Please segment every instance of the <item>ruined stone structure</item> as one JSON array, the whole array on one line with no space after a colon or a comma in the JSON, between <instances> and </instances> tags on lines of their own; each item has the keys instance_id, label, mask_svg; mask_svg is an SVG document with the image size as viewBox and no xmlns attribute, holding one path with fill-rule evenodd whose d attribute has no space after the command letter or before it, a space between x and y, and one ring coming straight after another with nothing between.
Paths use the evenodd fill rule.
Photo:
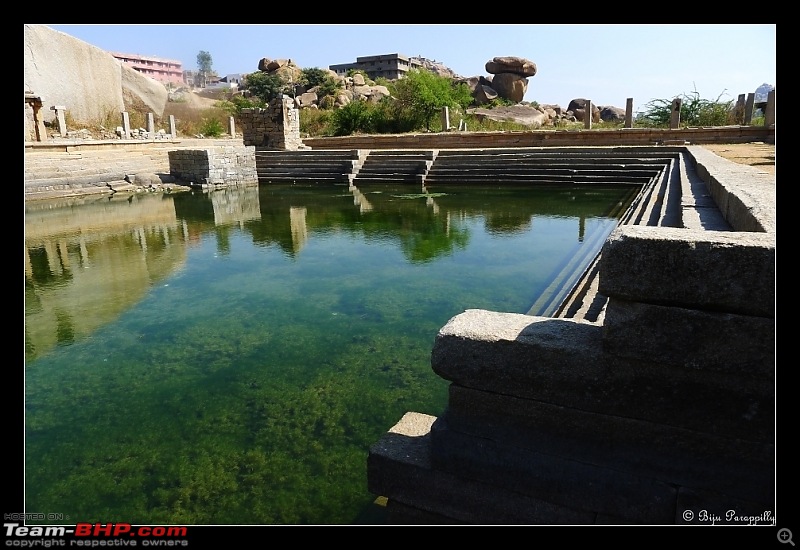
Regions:
<instances>
[{"instance_id":1,"label":"ruined stone structure","mask_svg":"<svg viewBox=\"0 0 800 550\"><path fill-rule=\"evenodd\" d=\"M284 150L297 150L306 148L300 137L299 111L294 107L294 100L289 97L281 96L271 101L266 109L255 108L243 109L241 115L242 136L245 145L261 148Z\"/></svg>"},{"instance_id":2,"label":"ruined stone structure","mask_svg":"<svg viewBox=\"0 0 800 550\"><path fill-rule=\"evenodd\" d=\"M255 147L228 145L207 147L200 149L183 149L168 151L169 159L170 175L181 181L188 182L201 186L258 185L258 176L256 170Z\"/></svg>"},{"instance_id":3,"label":"ruined stone structure","mask_svg":"<svg viewBox=\"0 0 800 550\"><path fill-rule=\"evenodd\" d=\"M43 106L42 98L34 94L25 92L24 101L25 105L24 122L24 141L43 141L47 139L47 133L44 124L41 111Z\"/></svg>"}]
</instances>

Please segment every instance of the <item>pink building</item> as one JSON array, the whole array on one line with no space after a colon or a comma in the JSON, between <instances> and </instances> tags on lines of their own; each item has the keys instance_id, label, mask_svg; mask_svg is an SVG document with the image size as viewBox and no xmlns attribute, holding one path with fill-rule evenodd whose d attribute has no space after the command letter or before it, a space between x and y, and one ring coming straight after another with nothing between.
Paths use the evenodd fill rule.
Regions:
<instances>
[{"instance_id":1,"label":"pink building","mask_svg":"<svg viewBox=\"0 0 800 550\"><path fill-rule=\"evenodd\" d=\"M158 81L165 83L171 83L177 85L182 85L184 81L183 76L182 64L180 61L150 56L144 56L136 54L109 52L118 60L130 66L139 72Z\"/></svg>"}]
</instances>

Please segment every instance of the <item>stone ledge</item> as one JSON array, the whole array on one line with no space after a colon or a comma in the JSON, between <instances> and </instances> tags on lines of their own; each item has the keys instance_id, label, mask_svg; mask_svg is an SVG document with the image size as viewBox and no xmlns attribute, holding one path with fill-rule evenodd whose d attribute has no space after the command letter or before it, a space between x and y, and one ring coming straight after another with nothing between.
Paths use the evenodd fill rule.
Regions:
<instances>
[{"instance_id":1,"label":"stone ledge","mask_svg":"<svg viewBox=\"0 0 800 550\"><path fill-rule=\"evenodd\" d=\"M734 373L708 372L694 365L680 366L659 363L640 358L628 359L604 353L602 339L603 326L579 321L477 310L469 310L451 319L437 334L431 356L431 365L436 375L462 386L513 397L538 400L585 411L643 420L723 436L761 442L774 435L774 379ZM713 415L697 412L706 410L711 394L715 400Z\"/></svg>"},{"instance_id":2,"label":"stone ledge","mask_svg":"<svg viewBox=\"0 0 800 550\"><path fill-rule=\"evenodd\" d=\"M391 495L390 499L423 512L447 517L459 522L474 524L594 524L596 514L558 505L464 478L434 470L430 461L430 434L421 430L429 429L435 417L409 412L377 442L370 447L368 459L368 490L374 494Z\"/></svg>"},{"instance_id":3,"label":"stone ledge","mask_svg":"<svg viewBox=\"0 0 800 550\"><path fill-rule=\"evenodd\" d=\"M775 233L776 225L776 183L775 176L764 172L754 167L735 163L721 157L702 147L686 147L694 160L698 174L705 181L711 195L727 220L733 227L735 231L751 231Z\"/></svg>"},{"instance_id":4,"label":"stone ledge","mask_svg":"<svg viewBox=\"0 0 800 550\"><path fill-rule=\"evenodd\" d=\"M543 453L554 457L626 472L639 477L650 478L666 483L714 491L743 498L767 500L775 495L764 495L764 488L771 487L772 475L770 466L774 460L774 444L731 438L630 418L599 414L537 400L517 398L451 384L447 411L441 416L451 430L468 436L501 442L508 447Z\"/></svg>"},{"instance_id":5,"label":"stone ledge","mask_svg":"<svg viewBox=\"0 0 800 550\"><path fill-rule=\"evenodd\" d=\"M662 363L700 369L709 373L717 372L757 378L774 382L775 374L775 318L770 318L669 307L611 298L608 302L604 324L603 341L604 352L618 357L641 360L650 363Z\"/></svg>"},{"instance_id":6,"label":"stone ledge","mask_svg":"<svg viewBox=\"0 0 800 550\"><path fill-rule=\"evenodd\" d=\"M773 318L775 303L775 233L763 233L704 231L673 228L626 225L616 228L606 241L601 253L599 291L603 295L625 300Z\"/></svg>"}]
</instances>

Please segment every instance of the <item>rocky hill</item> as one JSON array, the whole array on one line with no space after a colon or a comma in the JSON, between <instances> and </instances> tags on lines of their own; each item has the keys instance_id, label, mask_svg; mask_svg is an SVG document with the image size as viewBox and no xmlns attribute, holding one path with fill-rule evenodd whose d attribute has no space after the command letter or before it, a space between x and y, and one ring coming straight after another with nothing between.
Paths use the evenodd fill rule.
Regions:
<instances>
[{"instance_id":1,"label":"rocky hill","mask_svg":"<svg viewBox=\"0 0 800 550\"><path fill-rule=\"evenodd\" d=\"M40 97L45 107L40 111L43 120L53 122L56 113L49 108L55 105L65 105L72 120L85 122L103 120L109 112L116 113L127 110L128 105L140 101L160 117L167 103L167 91L163 84L145 76L119 61L107 52L71 36L43 25L24 24L24 91Z\"/></svg>"}]
</instances>

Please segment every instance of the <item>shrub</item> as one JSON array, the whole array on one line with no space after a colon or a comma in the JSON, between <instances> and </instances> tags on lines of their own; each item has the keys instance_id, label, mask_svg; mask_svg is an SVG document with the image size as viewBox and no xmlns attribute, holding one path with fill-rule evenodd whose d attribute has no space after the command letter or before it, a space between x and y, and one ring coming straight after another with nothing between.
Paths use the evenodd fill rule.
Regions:
<instances>
[{"instance_id":1,"label":"shrub","mask_svg":"<svg viewBox=\"0 0 800 550\"><path fill-rule=\"evenodd\" d=\"M680 122L684 127L691 126L721 126L735 123L735 117L732 109L733 101L721 101L722 93L713 101L700 98L699 94L696 90L689 94L675 97L681 97ZM645 105L645 111L637 117L637 125L649 127L669 127L672 114L672 99L654 99Z\"/></svg>"},{"instance_id":2,"label":"shrub","mask_svg":"<svg viewBox=\"0 0 800 550\"><path fill-rule=\"evenodd\" d=\"M299 111L300 132L305 135L312 136L316 136L325 135L332 116L332 111L308 108L304 108Z\"/></svg>"},{"instance_id":3,"label":"shrub","mask_svg":"<svg viewBox=\"0 0 800 550\"><path fill-rule=\"evenodd\" d=\"M302 69L301 74L300 83L311 88L322 85L327 79L331 78L327 71L316 67Z\"/></svg>"},{"instance_id":4,"label":"shrub","mask_svg":"<svg viewBox=\"0 0 800 550\"><path fill-rule=\"evenodd\" d=\"M284 91L286 84L282 78L276 74L269 74L265 72L258 71L258 72L248 74L244 79L242 84L244 89L249 90L252 95L258 98L264 103L268 103Z\"/></svg>"},{"instance_id":5,"label":"shrub","mask_svg":"<svg viewBox=\"0 0 800 550\"><path fill-rule=\"evenodd\" d=\"M334 97L338 92L342 85L342 83L338 81L331 76L327 76L325 80L318 85L317 90L318 101L326 97Z\"/></svg>"},{"instance_id":6,"label":"shrub","mask_svg":"<svg viewBox=\"0 0 800 550\"><path fill-rule=\"evenodd\" d=\"M224 126L218 119L214 118L208 118L204 119L200 127L200 133L207 137L217 137L221 136L224 132Z\"/></svg>"},{"instance_id":7,"label":"shrub","mask_svg":"<svg viewBox=\"0 0 800 550\"><path fill-rule=\"evenodd\" d=\"M242 109L249 108L261 108L264 106L263 102L257 97L246 97L240 94L236 94L227 99L221 99L214 105L232 116L237 117L241 114Z\"/></svg>"},{"instance_id":8,"label":"shrub","mask_svg":"<svg viewBox=\"0 0 800 550\"><path fill-rule=\"evenodd\" d=\"M360 100L356 100L338 109L334 110L331 119L331 131L333 136L343 136L361 132L369 132L371 129L371 111L373 108L368 102Z\"/></svg>"}]
</instances>

